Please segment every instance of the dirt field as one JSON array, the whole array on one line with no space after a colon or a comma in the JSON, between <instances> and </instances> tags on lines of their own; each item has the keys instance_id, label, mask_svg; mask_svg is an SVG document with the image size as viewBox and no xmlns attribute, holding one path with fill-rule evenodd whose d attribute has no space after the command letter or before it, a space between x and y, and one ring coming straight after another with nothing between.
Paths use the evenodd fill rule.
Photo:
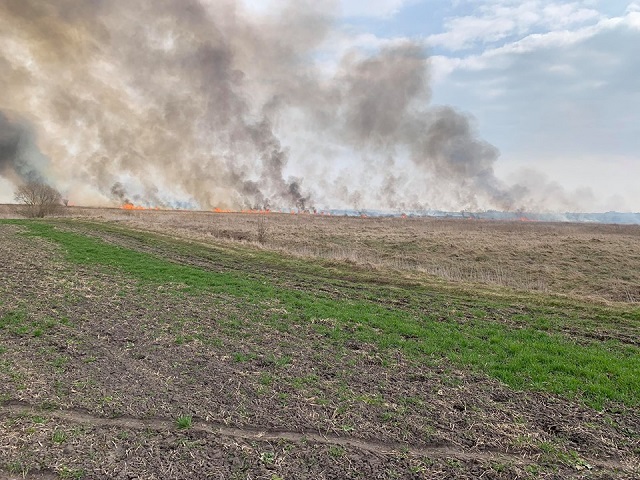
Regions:
<instances>
[{"instance_id":1,"label":"dirt field","mask_svg":"<svg viewBox=\"0 0 640 480\"><path fill-rule=\"evenodd\" d=\"M267 244L256 243L259 216L75 209L73 219L0 224L0 478L124 478L361 479L482 478L637 478L640 474L640 426L636 377L640 310L631 302L639 297L640 230L634 227L490 223L425 219L355 219L278 215L267 217ZM548 387L564 372L554 371L542 383L523 383L485 367L489 360L446 355L428 346L444 340L423 335L442 326L463 332L471 352L476 332L490 324L494 337L478 334L483 343L514 341L531 328L531 333L582 354L594 352L631 370L628 381L609 393L605 377L590 397L570 385ZM476 298L465 293L473 284L456 293L434 277L516 288L501 301L501 290L479 290ZM77 220L90 217L110 222L96 225ZM548 296L549 292L567 295L566 303ZM158 231L173 237L158 237L141 231ZM613 362L608 376L618 376ZM187 244L173 236L199 241ZM307 261L314 256L331 262Z\"/></svg>"}]
</instances>

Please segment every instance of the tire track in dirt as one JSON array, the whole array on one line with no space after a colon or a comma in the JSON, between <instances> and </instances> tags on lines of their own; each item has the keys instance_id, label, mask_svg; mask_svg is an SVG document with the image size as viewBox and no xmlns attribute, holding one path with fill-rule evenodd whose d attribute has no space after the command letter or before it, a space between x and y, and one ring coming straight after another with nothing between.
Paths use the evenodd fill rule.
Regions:
<instances>
[{"instance_id":1,"label":"tire track in dirt","mask_svg":"<svg viewBox=\"0 0 640 480\"><path fill-rule=\"evenodd\" d=\"M540 454L532 454L528 457L524 454L517 454L495 450L465 450L450 445L416 446L400 443L361 439L352 437L318 433L286 430L263 429L255 427L235 427L195 418L190 430L228 438L268 442L282 440L294 443L311 443L352 448L376 454L389 455L396 454L445 459L450 458L464 461L503 462L524 466L539 463ZM0 405L0 418L7 415L44 414L62 421L99 427L117 427L135 430L151 430L158 431L177 430L175 420L164 418L142 418L130 417L108 418L96 416L78 409L54 410L43 411L25 402L19 401L7 401ZM592 467L625 471L629 467L613 459L595 459L582 457L582 459Z\"/></svg>"}]
</instances>

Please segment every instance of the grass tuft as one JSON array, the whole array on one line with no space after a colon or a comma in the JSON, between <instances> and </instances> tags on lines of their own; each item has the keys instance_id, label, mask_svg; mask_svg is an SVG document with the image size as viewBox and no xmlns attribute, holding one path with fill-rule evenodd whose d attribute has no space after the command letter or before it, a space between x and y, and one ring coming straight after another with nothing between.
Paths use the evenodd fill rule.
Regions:
<instances>
[{"instance_id":1,"label":"grass tuft","mask_svg":"<svg viewBox=\"0 0 640 480\"><path fill-rule=\"evenodd\" d=\"M183 415L179 417L178 417L176 421L176 425L178 429L188 429L192 427L192 417L189 415Z\"/></svg>"}]
</instances>

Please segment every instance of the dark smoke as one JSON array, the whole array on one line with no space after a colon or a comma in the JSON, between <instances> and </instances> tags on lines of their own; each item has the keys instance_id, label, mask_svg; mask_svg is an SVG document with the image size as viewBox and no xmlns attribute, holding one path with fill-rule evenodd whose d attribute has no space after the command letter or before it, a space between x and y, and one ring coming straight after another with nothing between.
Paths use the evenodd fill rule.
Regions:
<instances>
[{"instance_id":1,"label":"dark smoke","mask_svg":"<svg viewBox=\"0 0 640 480\"><path fill-rule=\"evenodd\" d=\"M336 1L290 0L278 11L259 16L244 9L241 2L226 0L4 0L0 5L0 90L13 94L0 100L0 107L38 119L40 146L50 160L50 167L35 145L32 130L0 113L0 175L16 180L37 174L82 196L85 203L134 201L157 206L186 202L204 208L287 208L312 209L319 203L332 207L375 208L477 207L516 208L519 189L504 186L494 175L493 166L499 154L496 148L478 138L469 119L451 108L430 106L429 59L419 42L396 43L372 52L349 50L332 70L316 61L335 29Z\"/></svg>"},{"instance_id":2,"label":"dark smoke","mask_svg":"<svg viewBox=\"0 0 640 480\"><path fill-rule=\"evenodd\" d=\"M19 183L27 181L42 181L40 169L46 167L46 159L38 149L34 132L25 120L11 119L4 112L0 111L0 175Z\"/></svg>"},{"instance_id":3,"label":"dark smoke","mask_svg":"<svg viewBox=\"0 0 640 480\"><path fill-rule=\"evenodd\" d=\"M14 124L10 122L6 115L0 112L0 171L5 172L9 170L15 171L18 161L19 155L18 151L22 133L20 128Z\"/></svg>"},{"instance_id":4,"label":"dark smoke","mask_svg":"<svg viewBox=\"0 0 640 480\"><path fill-rule=\"evenodd\" d=\"M415 102L428 102L430 94L427 87L428 65L423 47L408 43L400 46L385 48L376 55L362 59L347 58L343 61L342 70L337 78L338 86L343 95L339 102L344 105L345 111L343 128L346 138L360 147L371 146L375 147L396 145L401 140L401 135Z\"/></svg>"},{"instance_id":5,"label":"dark smoke","mask_svg":"<svg viewBox=\"0 0 640 480\"><path fill-rule=\"evenodd\" d=\"M130 203L127 197L126 191L124 187L120 182L116 182L111 186L110 192L113 198L118 201L119 204L125 204Z\"/></svg>"}]
</instances>

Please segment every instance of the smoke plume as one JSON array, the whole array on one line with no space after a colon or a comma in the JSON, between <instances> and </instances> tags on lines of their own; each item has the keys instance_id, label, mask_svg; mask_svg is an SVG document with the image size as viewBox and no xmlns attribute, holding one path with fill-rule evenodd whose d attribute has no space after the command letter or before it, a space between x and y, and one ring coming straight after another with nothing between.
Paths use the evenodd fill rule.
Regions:
<instances>
[{"instance_id":1,"label":"smoke plume","mask_svg":"<svg viewBox=\"0 0 640 480\"><path fill-rule=\"evenodd\" d=\"M25 181L34 180L41 181L45 180L42 175L47 165L47 159L40 151L37 145L34 132L29 124L24 119L13 118L0 110L0 174L18 184Z\"/></svg>"},{"instance_id":2,"label":"smoke plume","mask_svg":"<svg viewBox=\"0 0 640 480\"><path fill-rule=\"evenodd\" d=\"M409 41L391 43L373 51L348 50L335 65L323 63L323 52L339 32L335 24L336 2L289 1L276 11L258 15L232 0L4 0L0 5L0 90L7 93L0 100L0 174L15 181L28 175L42 176L80 203L119 203L132 201L155 206L189 205L201 208L312 208L316 206L359 208L517 208L519 189L503 185L492 172L499 151L477 137L470 119L452 108L430 105L429 60L422 45ZM12 111L32 120L33 128L2 113Z\"/></svg>"}]
</instances>

